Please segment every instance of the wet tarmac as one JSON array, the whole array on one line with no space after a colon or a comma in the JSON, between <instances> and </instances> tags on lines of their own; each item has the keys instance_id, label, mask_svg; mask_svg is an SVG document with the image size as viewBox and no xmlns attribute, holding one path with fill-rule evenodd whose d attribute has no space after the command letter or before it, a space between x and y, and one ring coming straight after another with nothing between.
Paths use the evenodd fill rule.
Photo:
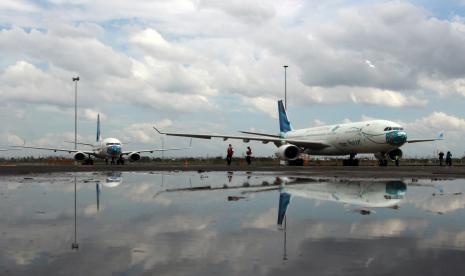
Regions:
<instances>
[{"instance_id":1,"label":"wet tarmac","mask_svg":"<svg viewBox=\"0 0 465 276\"><path fill-rule=\"evenodd\" d=\"M0 275L311 275L461 275L465 267L465 179L386 176L374 178L361 177L311 176L297 172L173 172L88 172L6 176L0 178Z\"/></svg>"},{"instance_id":2,"label":"wet tarmac","mask_svg":"<svg viewBox=\"0 0 465 276\"><path fill-rule=\"evenodd\" d=\"M461 177L465 178L465 166L460 165L456 166L402 166L398 167L394 166L383 167L373 166L343 167L345 166L291 166L273 165L229 166L216 164L206 165L200 165L196 164L188 165L177 165L150 163L134 163L136 164L118 165L96 165L92 166L78 165L0 165L0 176L5 175L15 175L69 172L147 172L166 171L177 172L182 171L189 172L193 171L210 172L224 171L247 172L275 172L284 175L296 173L311 176L329 176L352 177L426 177L430 178L453 177Z\"/></svg>"}]
</instances>

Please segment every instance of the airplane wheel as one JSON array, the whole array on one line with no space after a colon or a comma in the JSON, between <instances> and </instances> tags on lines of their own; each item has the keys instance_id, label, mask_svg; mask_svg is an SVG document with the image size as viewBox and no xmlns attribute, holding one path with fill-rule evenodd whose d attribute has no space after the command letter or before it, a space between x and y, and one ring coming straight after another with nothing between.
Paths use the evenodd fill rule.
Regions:
<instances>
[{"instance_id":1,"label":"airplane wheel","mask_svg":"<svg viewBox=\"0 0 465 276\"><path fill-rule=\"evenodd\" d=\"M303 166L304 164L304 160L299 158L300 159L290 160L288 162L288 166Z\"/></svg>"},{"instance_id":2,"label":"airplane wheel","mask_svg":"<svg viewBox=\"0 0 465 276\"><path fill-rule=\"evenodd\" d=\"M382 167L386 167L388 165L388 161L386 160L379 160L379 166Z\"/></svg>"},{"instance_id":3,"label":"airplane wheel","mask_svg":"<svg viewBox=\"0 0 465 276\"><path fill-rule=\"evenodd\" d=\"M81 164L86 165L93 165L93 160L91 159L85 159L83 163Z\"/></svg>"}]
</instances>

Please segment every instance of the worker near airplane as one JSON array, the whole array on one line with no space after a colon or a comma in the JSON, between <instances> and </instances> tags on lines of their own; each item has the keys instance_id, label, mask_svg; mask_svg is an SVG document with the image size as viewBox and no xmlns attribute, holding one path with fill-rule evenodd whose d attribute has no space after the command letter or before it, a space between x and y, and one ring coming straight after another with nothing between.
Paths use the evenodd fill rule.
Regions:
<instances>
[{"instance_id":1,"label":"worker near airplane","mask_svg":"<svg viewBox=\"0 0 465 276\"><path fill-rule=\"evenodd\" d=\"M230 165L231 165L232 159L232 157L234 153L234 151L231 144L230 143L227 149L227 158L226 156L227 164Z\"/></svg>"},{"instance_id":2,"label":"worker near airplane","mask_svg":"<svg viewBox=\"0 0 465 276\"><path fill-rule=\"evenodd\" d=\"M248 165L251 165L252 151L250 146L247 146L246 157L246 161Z\"/></svg>"},{"instance_id":3,"label":"worker near airplane","mask_svg":"<svg viewBox=\"0 0 465 276\"><path fill-rule=\"evenodd\" d=\"M245 142L254 141L259 141L266 144L271 142L277 146L276 154L280 159L290 161L299 159L301 154L305 154L327 156L337 156L348 155L349 157L344 163L347 165L358 165L358 160L355 158L356 154L365 154L372 153L379 161L379 166L386 166L389 160L393 161L400 160L402 156L402 150L399 148L405 144L413 143L434 141L443 139L442 132L437 138L421 139L407 139L407 133L402 126L394 122L386 120L374 120L323 126L300 129L294 129L289 120L285 109L281 100L278 103L278 109L280 132L279 134L271 134L246 131L242 131L245 135L204 134L194 133L177 133L163 132L154 127L158 133L167 135L206 139L216 138L229 139L237 139Z\"/></svg>"}]
</instances>

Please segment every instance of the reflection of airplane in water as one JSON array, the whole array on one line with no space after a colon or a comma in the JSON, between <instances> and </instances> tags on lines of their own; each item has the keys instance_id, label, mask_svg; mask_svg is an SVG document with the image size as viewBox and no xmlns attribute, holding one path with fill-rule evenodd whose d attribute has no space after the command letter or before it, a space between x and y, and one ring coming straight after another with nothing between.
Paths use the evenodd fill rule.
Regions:
<instances>
[{"instance_id":1,"label":"reflection of airplane in water","mask_svg":"<svg viewBox=\"0 0 465 276\"><path fill-rule=\"evenodd\" d=\"M372 212L364 208L397 208L400 202L405 195L407 187L405 183L401 181L375 181L365 180L353 181L331 182L316 183L298 179L289 183L294 185L285 184L280 187L279 207L278 216L278 224L281 225L292 196L319 200L332 201L359 207L361 214L369 214Z\"/></svg>"},{"instance_id":2,"label":"reflection of airplane in water","mask_svg":"<svg viewBox=\"0 0 465 276\"><path fill-rule=\"evenodd\" d=\"M104 187L111 188L117 187L121 185L123 180L121 172L108 172L110 173L106 173L105 179L101 178L96 180L96 185L97 205L97 210L101 209L100 208L100 197L102 186L103 185Z\"/></svg>"},{"instance_id":3,"label":"reflection of airplane in water","mask_svg":"<svg viewBox=\"0 0 465 276\"><path fill-rule=\"evenodd\" d=\"M109 172L104 175L104 177L97 177L94 179L88 179L83 182L94 182L95 180L96 185L96 189L97 211L100 207L100 201L101 187L102 185L106 187L111 188L116 187L122 184L122 172ZM79 245L77 241L77 178L78 177L74 176L74 240L71 245L71 250L79 250Z\"/></svg>"},{"instance_id":4,"label":"reflection of airplane in water","mask_svg":"<svg viewBox=\"0 0 465 276\"><path fill-rule=\"evenodd\" d=\"M321 200L331 201L358 206L362 208L396 208L405 195L407 186L403 181L372 181L364 180L354 181L332 182L318 183L306 181L296 180L294 184L300 182L302 183L295 185L281 185L278 208L278 215L277 224L282 227L283 233L283 261L288 261L287 248L287 219L286 212L291 200L292 196ZM367 216L371 211L364 209L360 209L360 213Z\"/></svg>"},{"instance_id":5,"label":"reflection of airplane in water","mask_svg":"<svg viewBox=\"0 0 465 276\"><path fill-rule=\"evenodd\" d=\"M210 185L168 189L158 192L155 196L161 193L172 192L185 192L204 191L227 190L234 190L239 189L243 195L280 190L280 201L288 200L284 207L287 208L292 196L318 200L332 201L355 206L362 208L397 208L406 193L407 186L404 182L396 180L383 181L365 180L337 180L339 181L310 178L293 178L293 179L277 177L274 181L270 182L265 181L255 184L249 182L250 176L249 174L246 181L241 185L226 185L215 187ZM231 183L232 173L227 173L228 183Z\"/></svg>"}]
</instances>

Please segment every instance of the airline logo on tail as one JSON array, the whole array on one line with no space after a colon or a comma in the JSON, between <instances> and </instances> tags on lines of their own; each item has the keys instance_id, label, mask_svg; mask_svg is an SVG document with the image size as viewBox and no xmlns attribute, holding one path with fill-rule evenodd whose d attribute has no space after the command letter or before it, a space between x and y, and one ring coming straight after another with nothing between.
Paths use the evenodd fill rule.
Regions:
<instances>
[{"instance_id":1,"label":"airline logo on tail","mask_svg":"<svg viewBox=\"0 0 465 276\"><path fill-rule=\"evenodd\" d=\"M96 138L96 142L99 142L100 140L100 118L98 113L97 122L97 129Z\"/></svg>"},{"instance_id":2,"label":"airline logo on tail","mask_svg":"<svg viewBox=\"0 0 465 276\"><path fill-rule=\"evenodd\" d=\"M279 120L280 128L280 133L283 134L293 130L293 129L289 120L287 116L286 111L283 104L282 100L279 100L278 103Z\"/></svg>"}]
</instances>

